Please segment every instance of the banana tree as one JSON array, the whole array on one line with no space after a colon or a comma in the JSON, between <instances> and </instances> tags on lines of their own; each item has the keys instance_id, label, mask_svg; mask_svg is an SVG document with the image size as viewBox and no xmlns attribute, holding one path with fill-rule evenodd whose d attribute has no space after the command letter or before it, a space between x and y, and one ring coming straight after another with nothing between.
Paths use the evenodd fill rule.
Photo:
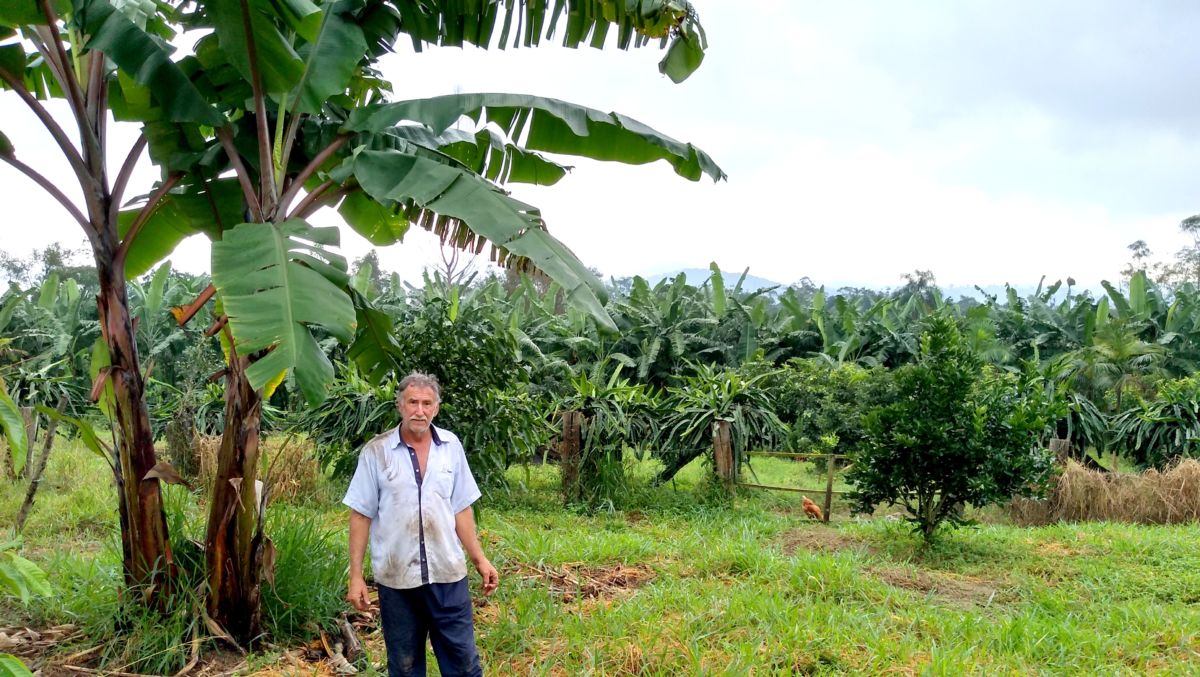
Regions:
<instances>
[{"instance_id":1,"label":"banana tree","mask_svg":"<svg viewBox=\"0 0 1200 677\"><path fill-rule=\"evenodd\" d=\"M549 235L538 211L496 187L502 181L554 184L568 168L539 154L545 152L636 163L666 160L685 178L724 177L708 155L624 117L550 99L510 94L458 95L420 101L387 102L388 85L375 69L376 60L401 36L424 45L535 45L565 18L565 43L601 46L613 26L621 49L659 39L670 46L659 68L676 82L688 76L703 58L704 36L691 5L673 0L616 5L599 1L446 3L339 0L319 4L298 0L282 7L259 0L216 0L182 5L142 2L5 0L0 8L0 78L38 116L75 171L85 199L82 210L41 174L17 158L11 142L0 136L0 157L52 194L89 235L101 283L100 316L110 364L101 374L114 393L126 582L163 591L172 570L139 364L126 298L125 278L145 271L189 234L204 233L213 239L213 288L178 316L184 320L219 289L222 319L211 329L223 335L228 351L226 425L206 542L211 588L209 611L241 639L257 636L258 565L270 555L253 486L262 392L286 375L310 402L320 400L333 371L310 333L310 326L356 343L351 353L377 375L388 357L386 325L351 298L335 230L315 228L305 220L319 208L335 205L349 224L377 245L396 243L414 222L456 246L478 250L491 243L496 260L543 271L560 283L570 299L604 319L601 288L573 254ZM119 120L138 121L144 130L112 182L106 174L106 127L109 110ZM133 167L146 147L164 178L133 210L120 210ZM66 97L80 137L78 149L38 99L50 96ZM191 54L175 59L169 42L176 26L204 33ZM464 116L482 124L468 136L451 128Z\"/></svg>"},{"instance_id":2,"label":"banana tree","mask_svg":"<svg viewBox=\"0 0 1200 677\"><path fill-rule=\"evenodd\" d=\"M155 84L166 115L173 120L195 120L218 126L224 120L207 106L179 66L169 59L165 40L172 33L150 3L123 3L121 12L106 0L71 3L47 0L3 0L0 4L0 83L36 115L72 170L83 198L82 208L37 169L20 159L12 142L0 131L0 159L42 187L63 206L67 216L78 224L90 242L99 282L97 305L102 341L93 393L109 392L117 459L113 466L118 492L125 585L144 587L147 599L158 600L169 587L173 566L159 484L151 471L156 463L132 321L128 306L126 280L131 247L145 221L179 178L170 178L152 192L144 208L127 220L120 218L120 208L135 164L146 144L143 138L133 145L114 178L109 176L108 129L111 86L118 78L110 64L124 64L128 79ZM42 102L51 97L66 99L74 141Z\"/></svg>"},{"instance_id":3,"label":"banana tree","mask_svg":"<svg viewBox=\"0 0 1200 677\"><path fill-rule=\"evenodd\" d=\"M684 178L724 177L708 155L625 117L546 98L512 94L468 94L392 102L372 66L387 44L404 34L418 44L491 44L487 35L472 32L482 24L508 23L518 8L526 19L555 19L568 15L568 45L599 36L610 22L621 25L623 47L635 33L674 37L664 68L670 74L680 56L700 40L694 13L671 2L580 20L593 3L536 7L513 2L481 15L428 5L415 15L408 5L340 1L298 7L295 14L273 12L252 2L203 4L187 19L188 26L211 31L197 42L196 57L205 68L195 80L211 105L231 122L211 132L194 122L146 125L152 157L164 158L167 172L189 178L180 197L202 194L211 205L211 218L191 225L213 238L213 285L223 318L217 325L228 351L226 424L211 505L207 544L211 615L239 639L257 637L260 564L271 560L271 545L262 533L261 498L252 491L257 466L259 413L263 392L284 377L311 403L320 402L334 371L310 330L315 328L352 344L349 355L374 379L401 363L386 316L373 312L351 288L335 229L314 227L306 220L322 207L336 207L348 224L377 246L399 242L411 223L435 232L446 244L478 252L490 244L493 260L545 272L563 288L568 298L607 323L600 286L573 253L550 236L537 210L511 197L497 185L508 181L554 185L568 169L541 152L637 163L665 160ZM455 128L464 117L479 123L477 131L465 133ZM537 43L541 30L526 26L524 44ZM187 223L166 213L176 227L156 231L187 232ZM131 86L129 100L145 99Z\"/></svg>"}]
</instances>

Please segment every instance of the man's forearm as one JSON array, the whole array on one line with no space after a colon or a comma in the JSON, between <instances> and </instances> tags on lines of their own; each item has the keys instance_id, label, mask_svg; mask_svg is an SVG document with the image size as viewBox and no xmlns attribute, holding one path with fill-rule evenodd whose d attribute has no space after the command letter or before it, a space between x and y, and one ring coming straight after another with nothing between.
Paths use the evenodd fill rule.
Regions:
<instances>
[{"instance_id":1,"label":"man's forearm","mask_svg":"<svg viewBox=\"0 0 1200 677\"><path fill-rule=\"evenodd\" d=\"M370 529L371 519L351 509L349 531L349 545L350 579L363 576L363 565Z\"/></svg>"},{"instance_id":2,"label":"man's forearm","mask_svg":"<svg viewBox=\"0 0 1200 677\"><path fill-rule=\"evenodd\" d=\"M472 562L477 564L485 557L477 536L476 526L472 508L469 506L455 515L455 527L456 533L468 557Z\"/></svg>"}]
</instances>

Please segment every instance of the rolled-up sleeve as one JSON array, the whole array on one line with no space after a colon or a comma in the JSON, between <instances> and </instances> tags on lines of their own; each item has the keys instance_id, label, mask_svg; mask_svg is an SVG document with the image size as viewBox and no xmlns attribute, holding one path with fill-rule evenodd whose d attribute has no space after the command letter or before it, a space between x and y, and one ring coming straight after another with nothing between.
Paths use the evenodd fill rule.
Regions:
<instances>
[{"instance_id":1,"label":"rolled-up sleeve","mask_svg":"<svg viewBox=\"0 0 1200 677\"><path fill-rule=\"evenodd\" d=\"M342 502L354 511L374 520L378 513L379 493L378 488L378 475L375 460L375 453L360 452L357 468Z\"/></svg>"},{"instance_id":2,"label":"rolled-up sleeve","mask_svg":"<svg viewBox=\"0 0 1200 677\"><path fill-rule=\"evenodd\" d=\"M451 494L451 506L454 514L460 512L474 503L482 495L470 470L464 450L460 446L457 450L457 466L454 473L454 484Z\"/></svg>"}]
</instances>

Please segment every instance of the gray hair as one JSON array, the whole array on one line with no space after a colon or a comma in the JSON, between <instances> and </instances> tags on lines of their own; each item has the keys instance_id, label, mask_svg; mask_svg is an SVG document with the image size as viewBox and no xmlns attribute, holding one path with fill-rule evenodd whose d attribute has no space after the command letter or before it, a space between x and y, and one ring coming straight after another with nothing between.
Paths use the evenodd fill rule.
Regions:
<instances>
[{"instance_id":1,"label":"gray hair","mask_svg":"<svg viewBox=\"0 0 1200 677\"><path fill-rule=\"evenodd\" d=\"M405 390L410 386L433 389L435 397L435 402L440 402L440 385L436 376L418 371L412 371L401 380L397 386L395 396L397 407L401 404Z\"/></svg>"}]
</instances>

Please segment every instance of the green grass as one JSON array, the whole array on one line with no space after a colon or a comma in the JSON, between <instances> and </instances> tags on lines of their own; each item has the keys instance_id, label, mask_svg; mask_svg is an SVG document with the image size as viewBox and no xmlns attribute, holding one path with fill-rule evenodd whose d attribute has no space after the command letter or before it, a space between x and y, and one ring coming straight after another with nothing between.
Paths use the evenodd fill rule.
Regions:
<instances>
[{"instance_id":1,"label":"green grass","mask_svg":"<svg viewBox=\"0 0 1200 677\"><path fill-rule=\"evenodd\" d=\"M746 674L1095 675L1200 674L1200 526L1151 527L1119 524L1070 524L1030 529L995 523L946 533L928 548L898 518L851 518L837 502L831 526L804 520L796 493L744 490L733 500L722 497L702 463L687 467L671 484L649 487L656 465L646 460L626 467L630 486L615 506L589 514L561 507L554 466L510 469L511 490L491 492L478 506L483 546L502 573L500 590L476 611L480 645L488 675L741 675ZM26 530L25 554L47 568L59 593L26 609L0 605L0 614L37 623L78 622L99 640L116 596L115 499L104 465L68 443L52 457L49 481ZM275 626L287 635L303 627L302 615L330 614L344 591L344 509L332 500L324 504L272 508L272 528L293 553L307 548L319 566L286 565L295 587L313 592ZM753 463L761 483L821 488L825 479L807 463L758 457ZM182 530L191 532L204 513L194 497L182 491L167 498ZM6 484L0 489L0 514L14 514L24 487ZM377 634L365 638L376 661L383 657ZM147 639L144 651L166 651ZM270 665L267 655L251 665Z\"/></svg>"}]
</instances>

